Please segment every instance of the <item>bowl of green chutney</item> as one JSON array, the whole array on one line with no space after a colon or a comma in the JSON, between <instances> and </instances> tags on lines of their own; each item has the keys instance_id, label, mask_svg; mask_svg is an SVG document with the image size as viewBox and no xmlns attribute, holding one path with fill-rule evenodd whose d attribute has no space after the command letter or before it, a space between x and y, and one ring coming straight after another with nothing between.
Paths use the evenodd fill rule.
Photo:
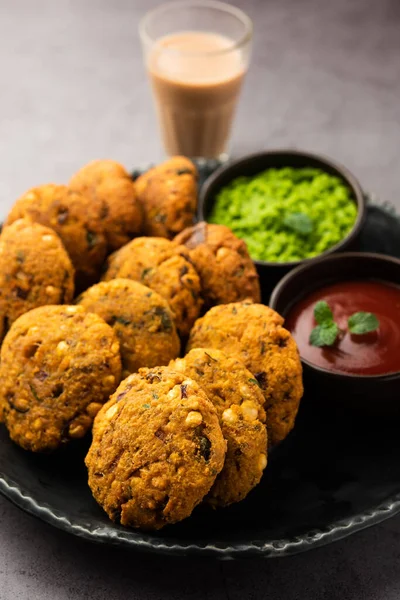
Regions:
<instances>
[{"instance_id":1,"label":"bowl of green chutney","mask_svg":"<svg viewBox=\"0 0 400 600\"><path fill-rule=\"evenodd\" d=\"M365 198L359 182L346 168L325 157L296 150L278 150L256 153L226 164L213 173L206 181L200 192L198 215L199 220L225 225L246 242L250 254L258 270L264 302L268 298L275 284L289 271L305 262L314 261L333 253L358 249L358 241L366 216Z\"/></svg>"}]
</instances>

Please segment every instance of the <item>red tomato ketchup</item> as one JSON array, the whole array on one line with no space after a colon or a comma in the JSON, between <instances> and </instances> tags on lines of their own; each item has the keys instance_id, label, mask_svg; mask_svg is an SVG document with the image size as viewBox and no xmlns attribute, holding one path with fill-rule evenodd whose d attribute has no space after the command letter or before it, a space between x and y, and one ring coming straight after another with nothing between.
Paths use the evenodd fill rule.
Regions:
<instances>
[{"instance_id":1,"label":"red tomato ketchup","mask_svg":"<svg viewBox=\"0 0 400 600\"><path fill-rule=\"evenodd\" d=\"M297 343L302 358L315 365L329 370L353 374L372 375L388 374L400 371L400 287L377 281L342 281L319 289L299 301L286 316L285 327L291 331ZM327 301L332 311L334 319L341 331L340 335L333 346L317 347L309 343L310 333L316 325L314 314L315 304L321 300ZM374 313L380 322L379 330L363 335L355 335L348 332L347 320L353 314L360 311Z\"/></svg>"}]
</instances>

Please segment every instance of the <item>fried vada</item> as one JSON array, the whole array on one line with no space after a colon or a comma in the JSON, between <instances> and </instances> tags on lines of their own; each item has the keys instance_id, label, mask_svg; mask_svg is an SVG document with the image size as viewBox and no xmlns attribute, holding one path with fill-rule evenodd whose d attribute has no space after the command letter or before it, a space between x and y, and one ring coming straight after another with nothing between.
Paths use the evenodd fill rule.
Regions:
<instances>
[{"instance_id":1,"label":"fried vada","mask_svg":"<svg viewBox=\"0 0 400 600\"><path fill-rule=\"evenodd\" d=\"M109 401L100 411L95 420L93 431L93 442L86 458L89 477L89 485L96 500L112 520L125 526L150 530L156 530L188 517L209 491L224 463L226 444L222 435L215 409L197 383L182 374L162 367L154 369L143 369L124 380Z\"/></svg>"},{"instance_id":2,"label":"fried vada","mask_svg":"<svg viewBox=\"0 0 400 600\"><path fill-rule=\"evenodd\" d=\"M143 213L141 205L137 198L133 182L129 174L121 164L112 160L95 160L84 166L71 178L69 185L71 189L83 194L91 200L95 201L99 209L98 217L101 222L108 245L108 251L113 251L128 243L132 239L141 233L143 219Z\"/></svg>"},{"instance_id":3,"label":"fried vada","mask_svg":"<svg viewBox=\"0 0 400 600\"><path fill-rule=\"evenodd\" d=\"M77 301L86 311L96 313L107 323L112 326L120 342L123 371L123 377L127 377L131 373L135 372L141 367L152 367L167 364L172 359L178 356L180 349L180 342L173 319L172 313L166 300L156 292L137 282L127 279L115 279L97 284L85 291Z\"/></svg>"},{"instance_id":4,"label":"fried vada","mask_svg":"<svg viewBox=\"0 0 400 600\"><path fill-rule=\"evenodd\" d=\"M233 303L214 307L195 323L190 335L187 350L198 347L214 347L239 358L254 375L263 391L267 416L267 424L269 445L273 446L284 440L293 427L303 393L302 368L297 345L289 332L282 327L284 320L279 314L266 306L245 301L240 303Z\"/></svg>"},{"instance_id":5,"label":"fried vada","mask_svg":"<svg viewBox=\"0 0 400 600\"><path fill-rule=\"evenodd\" d=\"M157 292L167 300L174 316L178 332L183 336L187 336L193 324L199 315L202 305L200 279L188 256L186 248L164 238L142 237L134 240L110 256L106 265L106 271L102 279L106 281L116 278L126 278L135 280Z\"/></svg>"},{"instance_id":6,"label":"fried vada","mask_svg":"<svg viewBox=\"0 0 400 600\"><path fill-rule=\"evenodd\" d=\"M267 435L265 423L264 398L258 383L253 376L238 359L228 356L223 351L207 348L197 348L191 350L184 358L171 361L169 368L183 373L201 386L216 409L223 435L227 443L227 452L224 466L205 500L213 506L225 506L243 500L247 495L259 482L267 463Z\"/></svg>"},{"instance_id":7,"label":"fried vada","mask_svg":"<svg viewBox=\"0 0 400 600\"><path fill-rule=\"evenodd\" d=\"M217 304L225 304L250 298L253 302L260 302L260 287L258 274L254 264L248 253L245 242L236 237L228 227L220 225L201 222L184 230L173 239L176 243L186 246L190 258L200 277L203 297L206 310Z\"/></svg>"},{"instance_id":8,"label":"fried vada","mask_svg":"<svg viewBox=\"0 0 400 600\"><path fill-rule=\"evenodd\" d=\"M100 270L106 256L107 246L103 226L99 218L101 210L101 203L63 185L48 184L34 188L25 193L13 206L5 223L5 228L18 219L23 218L41 224L54 230L60 238L73 263L76 273L76 286L81 289L93 283L99 278Z\"/></svg>"},{"instance_id":9,"label":"fried vada","mask_svg":"<svg viewBox=\"0 0 400 600\"><path fill-rule=\"evenodd\" d=\"M49 452L70 441L81 438L90 430L94 417L116 388L120 380L121 366L119 343L113 330L99 316L85 311L81 306L42 306L26 313L14 322L5 338L1 351L0 374L0 409L11 439L25 449L35 452Z\"/></svg>"},{"instance_id":10,"label":"fried vada","mask_svg":"<svg viewBox=\"0 0 400 600\"><path fill-rule=\"evenodd\" d=\"M39 224L20 219L4 229L0 237L0 344L11 325L18 317L32 309L43 305L68 303L72 300L74 293L74 271L71 261L60 240L54 231Z\"/></svg>"},{"instance_id":11,"label":"fried vada","mask_svg":"<svg viewBox=\"0 0 400 600\"><path fill-rule=\"evenodd\" d=\"M135 188L144 213L144 222L143 231L145 235L150 236L163 237L171 239L178 233L187 227L193 224L197 206L197 170L194 164L188 158L181 156L175 156L148 170L135 181Z\"/></svg>"}]
</instances>

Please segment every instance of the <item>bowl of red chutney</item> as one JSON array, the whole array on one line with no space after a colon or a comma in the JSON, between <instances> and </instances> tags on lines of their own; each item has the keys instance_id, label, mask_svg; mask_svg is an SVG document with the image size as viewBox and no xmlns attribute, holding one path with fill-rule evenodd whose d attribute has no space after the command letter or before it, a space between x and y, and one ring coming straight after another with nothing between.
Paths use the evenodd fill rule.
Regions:
<instances>
[{"instance_id":1,"label":"bowl of red chutney","mask_svg":"<svg viewBox=\"0 0 400 600\"><path fill-rule=\"evenodd\" d=\"M352 408L363 414L400 415L400 260L386 255L348 252L334 255L298 267L283 278L274 289L270 299L270 306L285 317L285 326L292 334L297 343L303 366L306 391L311 388L314 400L323 408L326 404L339 410Z\"/></svg>"}]
</instances>

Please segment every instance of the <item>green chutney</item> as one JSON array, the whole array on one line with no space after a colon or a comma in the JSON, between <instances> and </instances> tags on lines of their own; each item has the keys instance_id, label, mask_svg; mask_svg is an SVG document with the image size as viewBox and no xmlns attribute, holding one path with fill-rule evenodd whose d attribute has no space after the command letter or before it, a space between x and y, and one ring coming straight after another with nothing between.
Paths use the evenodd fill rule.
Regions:
<instances>
[{"instance_id":1,"label":"green chutney","mask_svg":"<svg viewBox=\"0 0 400 600\"><path fill-rule=\"evenodd\" d=\"M248 177L242 176L235 179L217 194L214 205L208 220L213 223L226 225L240 238L246 242L251 257L256 260L272 262L285 262L296 261L317 256L341 241L352 229L357 217L357 207L352 198L350 189L341 179L316 168L285 168L269 169L255 176Z\"/></svg>"}]
</instances>

